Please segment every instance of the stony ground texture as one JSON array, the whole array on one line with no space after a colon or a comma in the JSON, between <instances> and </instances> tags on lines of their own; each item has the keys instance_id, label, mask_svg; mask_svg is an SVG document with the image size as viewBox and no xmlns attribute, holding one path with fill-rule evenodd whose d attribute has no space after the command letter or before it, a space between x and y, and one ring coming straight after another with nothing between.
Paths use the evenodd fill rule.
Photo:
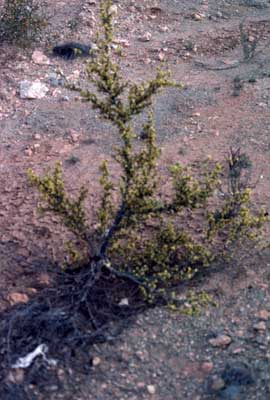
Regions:
<instances>
[{"instance_id":1,"label":"stony ground texture","mask_svg":"<svg viewBox=\"0 0 270 400\"><path fill-rule=\"evenodd\" d=\"M139 80L153 76L155 68L167 61L175 79L185 84L185 90L169 90L155 100L155 115L158 137L162 152L159 168L162 173L170 162L195 162L210 154L216 161L224 158L231 146L240 146L252 158L255 185L254 200L257 205L269 206L270 118L270 2L265 0L166 0L146 1L117 0L116 42L123 45L124 53L122 60L123 74L131 80ZM58 160L63 161L65 174L72 192L82 183L89 183L89 217L95 220L94 207L98 200L98 166L104 158L110 159L112 146L118 142L110 126L102 122L87 104L81 104L73 93L61 86L62 73L74 81L86 84L85 65L78 60L66 61L52 57L51 50L53 45L68 40L91 42L97 29L99 1L48 1L46 10L50 17L44 40L33 49L25 51L3 44L0 56L0 130L1 134L0 155L1 180L0 211L0 226L1 310L19 301L24 301L52 279L47 270L48 260L63 261L62 246L68 236L52 216L40 217L36 210L37 196L28 185L25 172L29 166L40 172ZM151 310L139 316L133 325L111 343L95 347L84 354L83 363L85 370L77 368L66 373L59 369L47 372L48 378L37 390L34 377L30 383L37 399L76 399L80 400L195 399L265 400L270 398L269 341L270 336L269 277L270 252L249 257L234 265L224 268L194 284L194 291L204 289L211 293L219 306L202 311L200 317L189 317L162 309ZM20 82L24 80L39 80L49 88L45 98L33 100L21 99ZM244 20L250 43L257 42L256 55L248 62L242 63L244 56L240 38L239 23ZM1 400L12 399L12 387L23 388L24 372L19 369L8 376L9 393L3 392ZM42 60L33 55L35 49L48 57ZM240 88L236 84L236 76L241 80ZM23 400L29 396L21 390ZM112 164L112 173L118 173ZM59 378L53 382L54 374Z\"/></svg>"}]
</instances>

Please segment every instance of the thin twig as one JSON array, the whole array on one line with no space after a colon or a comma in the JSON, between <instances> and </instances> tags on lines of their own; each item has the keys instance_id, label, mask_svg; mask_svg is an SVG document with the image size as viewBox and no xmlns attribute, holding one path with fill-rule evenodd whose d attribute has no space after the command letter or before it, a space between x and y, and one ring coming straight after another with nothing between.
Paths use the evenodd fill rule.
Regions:
<instances>
[{"instance_id":1,"label":"thin twig","mask_svg":"<svg viewBox=\"0 0 270 400\"><path fill-rule=\"evenodd\" d=\"M208 64L198 61L195 60L194 63L195 65L206 69L215 71L216 70L227 70L236 68L240 66L243 62L244 61L237 61L237 63L231 65L221 66L212 66L209 64Z\"/></svg>"}]
</instances>

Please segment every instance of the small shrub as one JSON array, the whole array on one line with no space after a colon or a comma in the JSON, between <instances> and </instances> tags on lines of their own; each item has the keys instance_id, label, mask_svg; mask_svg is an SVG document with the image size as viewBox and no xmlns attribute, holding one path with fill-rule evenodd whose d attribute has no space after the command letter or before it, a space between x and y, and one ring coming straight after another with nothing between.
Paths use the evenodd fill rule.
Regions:
<instances>
[{"instance_id":1,"label":"small shrub","mask_svg":"<svg viewBox=\"0 0 270 400\"><path fill-rule=\"evenodd\" d=\"M74 165L80 162L80 158L74 154L72 154L67 158L66 162L69 164Z\"/></svg>"},{"instance_id":2,"label":"small shrub","mask_svg":"<svg viewBox=\"0 0 270 400\"><path fill-rule=\"evenodd\" d=\"M34 0L5 0L5 2L0 17L0 39L9 43L13 43L24 47L29 45L36 40L40 38L42 30L46 25L46 20L42 11L42 5L38 2Z\"/></svg>"},{"instance_id":3,"label":"small shrub","mask_svg":"<svg viewBox=\"0 0 270 400\"><path fill-rule=\"evenodd\" d=\"M257 47L258 41L259 40L254 38L253 41L250 41L250 37L249 32L244 29L244 24L242 21L239 26L240 32L240 39L242 47L243 52L243 56L244 62L248 62L254 58L256 49Z\"/></svg>"},{"instance_id":4,"label":"small shrub","mask_svg":"<svg viewBox=\"0 0 270 400\"><path fill-rule=\"evenodd\" d=\"M232 95L236 97L240 95L241 91L244 87L244 83L242 79L241 81L240 75L239 77L238 75L234 77L233 82L233 91Z\"/></svg>"},{"instance_id":5,"label":"small shrub","mask_svg":"<svg viewBox=\"0 0 270 400\"><path fill-rule=\"evenodd\" d=\"M37 187L42 196L42 200L46 205L39 209L43 212L54 212L60 217L63 224L80 239L87 240L87 233L88 227L86 223L86 217L83 205L86 197L87 191L84 187L82 187L76 200L70 199L65 190L62 178L62 173L61 164L58 162L52 174L48 174L42 178L40 178L34 174L29 169L28 175L30 182Z\"/></svg>"},{"instance_id":6,"label":"small shrub","mask_svg":"<svg viewBox=\"0 0 270 400\"><path fill-rule=\"evenodd\" d=\"M184 280L192 278L228 250L230 245L249 239L253 240L267 220L264 210L256 214L251 210L250 189L243 182L243 171L248 169L250 165L248 158L239 151L232 151L224 167L208 160L201 164L196 174L176 163L168 168L171 185L170 192L166 196L162 193L160 179L157 168L157 163L160 152L156 142L156 135L153 114L150 109L147 121L143 127L144 139L138 143L132 122L135 116L152 107L152 97L165 87L173 86L182 87L171 80L169 71L159 69L152 80L138 84L127 81L121 76L119 64L115 61L116 55L113 51L113 16L111 0L102 0L101 5L101 16L103 35L97 39L98 49L95 57L89 59L87 66L88 79L95 87L96 91L86 90L72 86L71 88L79 92L85 102L89 102L102 116L116 127L121 144L116 148L114 157L120 168L121 173L117 184L112 184L108 162L104 161L101 167L101 177L100 181L103 192L97 214L99 221L99 227L88 226L85 217L84 204L86 190L82 187L76 200L71 200L65 189L59 163L53 172L42 177L37 176L33 171L29 171L30 182L40 190L46 209L58 215L62 223L74 233L83 242L87 249L88 259L84 266L105 275L109 273L120 279L127 279L140 287L145 299L151 303L159 300L171 302L175 286ZM223 196L220 200L215 194L221 187L222 174L228 177L230 184ZM113 201L112 195L113 191L118 193L118 201ZM213 210L213 203L220 206ZM78 253L73 252L78 262Z\"/></svg>"},{"instance_id":7,"label":"small shrub","mask_svg":"<svg viewBox=\"0 0 270 400\"><path fill-rule=\"evenodd\" d=\"M196 316L200 315L202 310L204 310L210 306L217 307L218 305L213 299L211 295L204 291L200 292L195 292L191 290L188 293L184 303L182 306L181 311L183 314L191 316Z\"/></svg>"}]
</instances>

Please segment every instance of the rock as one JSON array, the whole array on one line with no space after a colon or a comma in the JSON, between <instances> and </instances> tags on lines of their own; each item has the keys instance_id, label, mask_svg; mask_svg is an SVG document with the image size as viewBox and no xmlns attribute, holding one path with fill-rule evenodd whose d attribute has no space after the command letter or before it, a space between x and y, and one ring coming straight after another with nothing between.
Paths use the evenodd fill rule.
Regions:
<instances>
[{"instance_id":1,"label":"rock","mask_svg":"<svg viewBox=\"0 0 270 400\"><path fill-rule=\"evenodd\" d=\"M225 347L229 345L232 341L231 337L227 335L220 335L215 338L209 340L209 342L212 346L217 347Z\"/></svg>"},{"instance_id":2,"label":"rock","mask_svg":"<svg viewBox=\"0 0 270 400\"><path fill-rule=\"evenodd\" d=\"M147 390L149 394L154 395L156 393L156 389L154 385L147 385Z\"/></svg>"},{"instance_id":3,"label":"rock","mask_svg":"<svg viewBox=\"0 0 270 400\"><path fill-rule=\"evenodd\" d=\"M65 78L61 75L55 72L53 72L49 74L48 78L48 82L50 85L55 87L59 86L63 86L67 83L66 82Z\"/></svg>"},{"instance_id":4,"label":"rock","mask_svg":"<svg viewBox=\"0 0 270 400\"><path fill-rule=\"evenodd\" d=\"M77 143L79 141L80 135L80 134L73 130L70 130L70 142L73 143Z\"/></svg>"},{"instance_id":5,"label":"rock","mask_svg":"<svg viewBox=\"0 0 270 400\"><path fill-rule=\"evenodd\" d=\"M59 387L56 385L51 385L47 386L47 391L51 392L55 392L59 390Z\"/></svg>"},{"instance_id":6,"label":"rock","mask_svg":"<svg viewBox=\"0 0 270 400\"><path fill-rule=\"evenodd\" d=\"M39 134L34 134L33 138L36 140L40 140L41 139L41 135Z\"/></svg>"},{"instance_id":7,"label":"rock","mask_svg":"<svg viewBox=\"0 0 270 400\"><path fill-rule=\"evenodd\" d=\"M208 374L213 370L214 364L212 362L208 361L204 362L201 365L201 370L206 373Z\"/></svg>"},{"instance_id":8,"label":"rock","mask_svg":"<svg viewBox=\"0 0 270 400\"><path fill-rule=\"evenodd\" d=\"M259 331L265 331L266 329L266 325L264 321L262 321L253 325L254 330Z\"/></svg>"},{"instance_id":9,"label":"rock","mask_svg":"<svg viewBox=\"0 0 270 400\"><path fill-rule=\"evenodd\" d=\"M235 385L242 386L252 384L254 381L250 368L245 364L242 362L235 362L227 364L224 370L221 375L222 378L226 384L227 385Z\"/></svg>"},{"instance_id":10,"label":"rock","mask_svg":"<svg viewBox=\"0 0 270 400\"><path fill-rule=\"evenodd\" d=\"M29 301L29 297L26 294L17 292L12 292L14 293L10 293L7 298L11 305L14 305L18 303L27 303Z\"/></svg>"},{"instance_id":11,"label":"rock","mask_svg":"<svg viewBox=\"0 0 270 400\"><path fill-rule=\"evenodd\" d=\"M144 62L146 65L151 64L152 60L150 58L146 58L144 61Z\"/></svg>"},{"instance_id":12,"label":"rock","mask_svg":"<svg viewBox=\"0 0 270 400\"><path fill-rule=\"evenodd\" d=\"M256 317L264 321L268 321L266 320L270 319L270 312L266 310L261 310L257 313Z\"/></svg>"},{"instance_id":13,"label":"rock","mask_svg":"<svg viewBox=\"0 0 270 400\"><path fill-rule=\"evenodd\" d=\"M112 4L109 10L109 14L112 15L117 15L118 11L118 9L117 5L114 4L113 6Z\"/></svg>"},{"instance_id":14,"label":"rock","mask_svg":"<svg viewBox=\"0 0 270 400\"><path fill-rule=\"evenodd\" d=\"M16 368L9 372L8 377L7 375L7 380L12 383L17 384L19 384L23 382L25 374L23 369L21 368Z\"/></svg>"},{"instance_id":15,"label":"rock","mask_svg":"<svg viewBox=\"0 0 270 400\"><path fill-rule=\"evenodd\" d=\"M37 50L35 50L32 55L32 59L35 64L44 65L49 65L50 63L50 61L48 57L42 52Z\"/></svg>"},{"instance_id":16,"label":"rock","mask_svg":"<svg viewBox=\"0 0 270 400\"><path fill-rule=\"evenodd\" d=\"M32 294L33 295L37 293L37 289L35 288L30 287L28 288L27 289L27 293Z\"/></svg>"},{"instance_id":17,"label":"rock","mask_svg":"<svg viewBox=\"0 0 270 400\"><path fill-rule=\"evenodd\" d=\"M205 16L203 14L199 13L196 13L192 14L192 19L196 21L201 21Z\"/></svg>"},{"instance_id":18,"label":"rock","mask_svg":"<svg viewBox=\"0 0 270 400\"><path fill-rule=\"evenodd\" d=\"M29 147L24 150L24 154L29 157L31 157L33 154L33 150Z\"/></svg>"},{"instance_id":19,"label":"rock","mask_svg":"<svg viewBox=\"0 0 270 400\"><path fill-rule=\"evenodd\" d=\"M141 41L142 41L146 42L151 40L152 36L150 32L146 32L143 36L138 39Z\"/></svg>"},{"instance_id":20,"label":"rock","mask_svg":"<svg viewBox=\"0 0 270 400\"><path fill-rule=\"evenodd\" d=\"M161 26L159 29L160 31L164 33L169 31L169 30L168 26Z\"/></svg>"},{"instance_id":21,"label":"rock","mask_svg":"<svg viewBox=\"0 0 270 400\"><path fill-rule=\"evenodd\" d=\"M3 88L1 88L0 91L0 100L7 101L9 101L10 98L8 90L7 90Z\"/></svg>"},{"instance_id":22,"label":"rock","mask_svg":"<svg viewBox=\"0 0 270 400\"><path fill-rule=\"evenodd\" d=\"M165 53L162 51L160 51L158 55L158 59L161 61L164 61L165 57Z\"/></svg>"},{"instance_id":23,"label":"rock","mask_svg":"<svg viewBox=\"0 0 270 400\"><path fill-rule=\"evenodd\" d=\"M128 298L123 298L123 300L122 298L118 304L120 306L129 306L129 302Z\"/></svg>"},{"instance_id":24,"label":"rock","mask_svg":"<svg viewBox=\"0 0 270 400\"><path fill-rule=\"evenodd\" d=\"M70 99L69 96L63 96L59 98L59 101L63 102L67 102L71 100Z\"/></svg>"},{"instance_id":25,"label":"rock","mask_svg":"<svg viewBox=\"0 0 270 400\"><path fill-rule=\"evenodd\" d=\"M238 354L242 353L246 350L244 348L240 347L236 347L232 349L230 349L233 355L234 353L235 355Z\"/></svg>"},{"instance_id":26,"label":"rock","mask_svg":"<svg viewBox=\"0 0 270 400\"><path fill-rule=\"evenodd\" d=\"M96 356L96 358L95 356L92 360L92 364L94 367L100 365L101 361L101 359L100 358Z\"/></svg>"},{"instance_id":27,"label":"rock","mask_svg":"<svg viewBox=\"0 0 270 400\"><path fill-rule=\"evenodd\" d=\"M128 47L130 46L130 42L127 39L117 38L115 40L114 38L114 43L117 44L118 44L124 47Z\"/></svg>"},{"instance_id":28,"label":"rock","mask_svg":"<svg viewBox=\"0 0 270 400\"><path fill-rule=\"evenodd\" d=\"M137 385L138 388L141 389L145 388L145 386L146 386L144 382L138 382Z\"/></svg>"},{"instance_id":29,"label":"rock","mask_svg":"<svg viewBox=\"0 0 270 400\"><path fill-rule=\"evenodd\" d=\"M141 361L144 362L145 360L145 355L143 351L139 350L137 352L136 350L136 354L135 352L137 358Z\"/></svg>"},{"instance_id":30,"label":"rock","mask_svg":"<svg viewBox=\"0 0 270 400\"><path fill-rule=\"evenodd\" d=\"M49 89L48 89L46 85L39 81L30 82L30 81L25 80L20 82L20 97L23 99L40 99L44 97L47 93Z\"/></svg>"},{"instance_id":31,"label":"rock","mask_svg":"<svg viewBox=\"0 0 270 400\"><path fill-rule=\"evenodd\" d=\"M220 377L216 375L212 377L212 380L210 385L210 389L214 391L218 391L224 388L225 387L225 383L224 380Z\"/></svg>"},{"instance_id":32,"label":"rock","mask_svg":"<svg viewBox=\"0 0 270 400\"><path fill-rule=\"evenodd\" d=\"M60 381L63 381L65 377L65 370L61 368L57 370L57 375Z\"/></svg>"},{"instance_id":33,"label":"rock","mask_svg":"<svg viewBox=\"0 0 270 400\"><path fill-rule=\"evenodd\" d=\"M41 285L45 285L46 286L50 285L51 281L50 277L47 273L43 272L41 273L40 274L38 280Z\"/></svg>"}]
</instances>

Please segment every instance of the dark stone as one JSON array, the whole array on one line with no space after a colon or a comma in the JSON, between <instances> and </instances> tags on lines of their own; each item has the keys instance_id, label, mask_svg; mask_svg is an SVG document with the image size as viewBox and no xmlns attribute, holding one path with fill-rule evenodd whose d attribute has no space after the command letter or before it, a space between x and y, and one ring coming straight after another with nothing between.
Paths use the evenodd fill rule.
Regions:
<instances>
[{"instance_id":1,"label":"dark stone","mask_svg":"<svg viewBox=\"0 0 270 400\"><path fill-rule=\"evenodd\" d=\"M231 385L227 387L220 393L220 398L226 400L240 400L241 392L241 387L236 385Z\"/></svg>"},{"instance_id":2,"label":"dark stone","mask_svg":"<svg viewBox=\"0 0 270 400\"><path fill-rule=\"evenodd\" d=\"M222 379L225 381L226 385L234 385L236 386L249 385L255 382L251 372L249 367L245 364L241 362L237 362L239 363L228 364L225 368L221 375Z\"/></svg>"},{"instance_id":3,"label":"dark stone","mask_svg":"<svg viewBox=\"0 0 270 400\"><path fill-rule=\"evenodd\" d=\"M70 43L66 43L58 45L53 48L53 55L58 56L68 60L71 60L81 56L86 57L91 55L91 50L93 49L93 45L85 45L80 43L74 42L68 42Z\"/></svg>"}]
</instances>

